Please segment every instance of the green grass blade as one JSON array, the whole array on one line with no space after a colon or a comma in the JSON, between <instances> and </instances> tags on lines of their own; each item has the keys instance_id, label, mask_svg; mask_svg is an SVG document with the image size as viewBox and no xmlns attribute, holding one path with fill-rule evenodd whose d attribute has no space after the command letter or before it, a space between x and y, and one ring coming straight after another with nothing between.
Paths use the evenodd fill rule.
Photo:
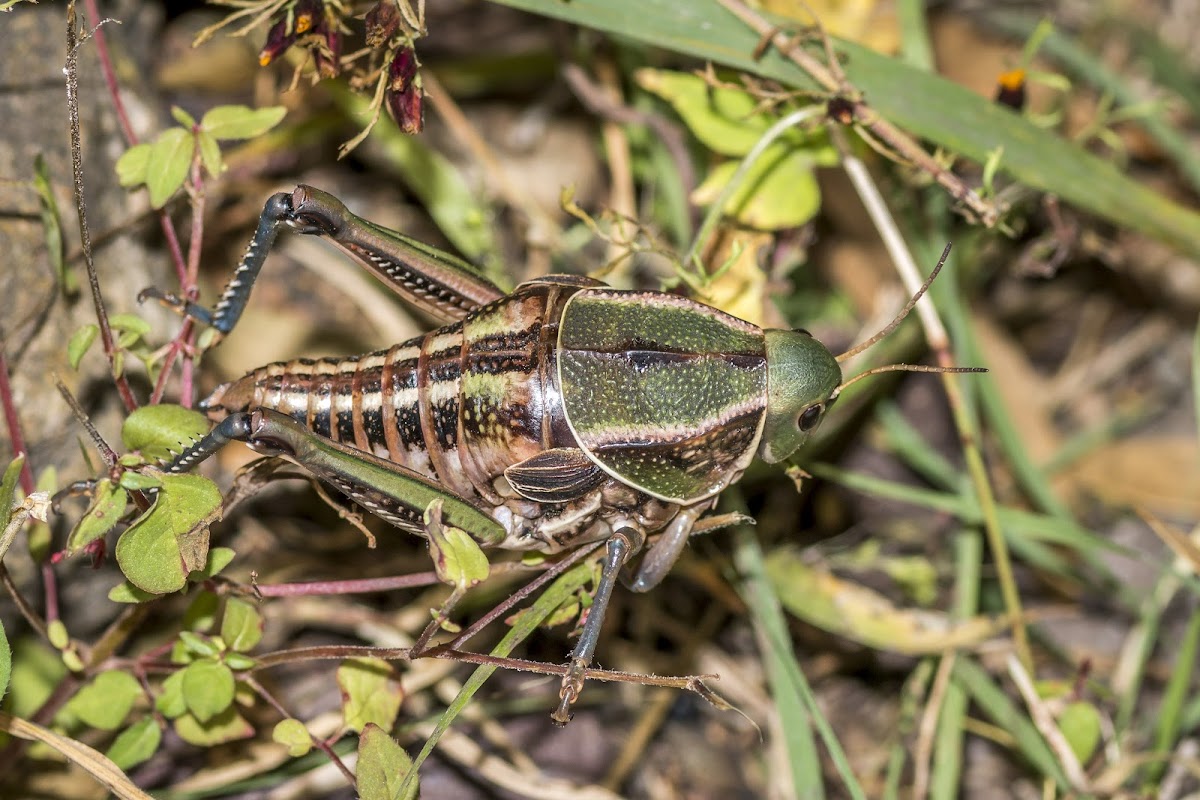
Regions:
<instances>
[{"instance_id":1,"label":"green grass blade","mask_svg":"<svg viewBox=\"0 0 1200 800\"><path fill-rule=\"evenodd\" d=\"M929 796L934 800L951 800L958 797L962 768L964 728L969 702L968 694L960 684L951 681L943 700L935 737ZM976 531L963 531L955 538L956 576L954 618L960 620L970 619L978 612L977 601L980 587L983 552L983 538Z\"/></svg>"},{"instance_id":2,"label":"green grass blade","mask_svg":"<svg viewBox=\"0 0 1200 800\"><path fill-rule=\"evenodd\" d=\"M744 595L768 650L765 654L774 699L779 705L793 767L793 778L798 797L823 797L820 766L809 725L815 725L849 796L858 799L867 797L851 769L847 758L832 728L822 714L810 687L794 656L780 604L767 577L762 551L752 529L742 525L736 532L735 564L746 580ZM802 727L806 730L801 732L786 729Z\"/></svg>"},{"instance_id":3,"label":"green grass blade","mask_svg":"<svg viewBox=\"0 0 1200 800\"><path fill-rule=\"evenodd\" d=\"M972 659L961 657L954 666L953 681L965 690L991 721L1012 735L1021 754L1042 774L1054 780L1063 792L1069 788L1067 779L1053 753L1043 739L1032 722L992 679L990 675Z\"/></svg>"},{"instance_id":4,"label":"green grass blade","mask_svg":"<svg viewBox=\"0 0 1200 800\"><path fill-rule=\"evenodd\" d=\"M1184 635L1174 655L1175 661L1156 719L1154 742L1154 750L1160 753L1169 753L1174 747L1181 730L1180 725L1184 704L1187 700L1194 671L1198 647L1200 643L1200 612L1193 611ZM1165 761L1158 761L1149 766L1148 784L1142 787L1151 795L1166 766Z\"/></svg>"},{"instance_id":5,"label":"green grass blade","mask_svg":"<svg viewBox=\"0 0 1200 800\"><path fill-rule=\"evenodd\" d=\"M1087 153L1078 146L1036 126L1010 110L953 83L851 43L838 41L835 46L844 56L843 68L850 82L860 89L877 112L915 137L922 138L981 163L1001 149L1000 170L1032 188L1052 193L1083 209L1167 243L1192 256L1200 256L1200 216L1129 178L1115 165ZM759 37L712 0L495 0L503 4L623 36L803 88L816 88L795 65L771 48L757 61L753 56Z\"/></svg>"}]
</instances>

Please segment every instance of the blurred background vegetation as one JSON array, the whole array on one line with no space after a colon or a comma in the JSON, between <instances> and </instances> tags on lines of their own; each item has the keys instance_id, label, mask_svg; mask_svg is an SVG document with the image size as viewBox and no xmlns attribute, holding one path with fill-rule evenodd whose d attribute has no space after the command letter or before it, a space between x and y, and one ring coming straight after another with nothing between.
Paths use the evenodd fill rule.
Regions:
<instances>
[{"instance_id":1,"label":"blurred background vegetation","mask_svg":"<svg viewBox=\"0 0 1200 800\"><path fill-rule=\"evenodd\" d=\"M241 501L210 534L230 562L146 603L127 604L112 544L135 512L72 558L58 559L88 501L67 501L49 523L16 524L3 544L0 676L8 677L0 749L0 797L37 797L280 798L325 797L366 797L399 796L396 742L415 757L440 719L454 722L421 768L422 797L1185 797L1200 791L1196 675L1200 494L1196 375L1200 302L1200 12L1190 3L738 2L731 0L446 0L426 7L364 2L114 3L99 6L106 23L78 49L85 196L98 279L116 334L107 355L97 332L74 210L65 84L66 3L8 3L0 19L3 212L0 217L4 429L30 470L9 469L0 502L97 474L100 462L54 384L60 378L109 442L118 443L125 406L114 371L133 400L193 403L219 383L270 361L377 350L430 328L331 247L284 236L239 327L223 346L197 356L195 331L135 297L147 285L214 298L244 249L266 197L304 182L338 195L357 214L464 256L506 286L553 271L597 275L617 286L680 290L764 327L805 327L837 354L884 327L916 287L902 284L883 233L898 233L923 277L952 240L951 262L931 290L933 315L911 320L847 370L898 362L987 366L987 376L884 376L858 383L787 472L757 464L722 502L758 524L697 538L665 583L645 596L617 590L598 651L599 666L651 674L720 674L710 685L741 713L717 709L693 692L591 681L565 730L549 724L559 680L501 669L468 698L458 694L473 667L439 659L352 664L279 655L301 647L409 646L448 588L256 598L249 587L429 573L422 543L368 518L376 549L303 481L279 481ZM170 675L203 677L221 663L239 677L219 715L170 708ZM517 655L561 665L575 619L565 612L557 626L531 633ZM527 580L508 570L472 591L454 619L475 621ZM210 111L233 104L273 111L225 136ZM225 489L250 452L231 446L208 473ZM470 647L486 653L509 629L498 619ZM891 220L870 216L861 195L874 189ZM98 22L91 3L79 4L85 33Z\"/></svg>"}]
</instances>

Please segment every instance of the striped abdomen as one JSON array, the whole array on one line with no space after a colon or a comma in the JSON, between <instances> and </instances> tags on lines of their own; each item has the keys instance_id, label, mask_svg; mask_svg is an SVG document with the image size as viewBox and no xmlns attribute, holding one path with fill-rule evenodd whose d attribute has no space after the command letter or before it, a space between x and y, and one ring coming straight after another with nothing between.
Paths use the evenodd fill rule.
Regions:
<instances>
[{"instance_id":1,"label":"striped abdomen","mask_svg":"<svg viewBox=\"0 0 1200 800\"><path fill-rule=\"evenodd\" d=\"M268 365L217 389L203 406L214 419L253 408L271 408L289 415L316 433L375 454L430 476L465 498L479 497L493 505L504 502L494 489L494 481L508 466L570 441L556 387L555 346L562 305L575 287L541 284L526 287L469 315L466 319L382 351L347 358L305 359Z\"/></svg>"}]
</instances>

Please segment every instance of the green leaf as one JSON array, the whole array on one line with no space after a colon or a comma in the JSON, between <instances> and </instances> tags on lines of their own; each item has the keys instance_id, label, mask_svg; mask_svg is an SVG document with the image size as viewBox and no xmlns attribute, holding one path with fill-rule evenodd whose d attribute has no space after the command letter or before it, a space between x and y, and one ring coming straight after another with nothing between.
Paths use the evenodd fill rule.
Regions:
<instances>
[{"instance_id":1,"label":"green leaf","mask_svg":"<svg viewBox=\"0 0 1200 800\"><path fill-rule=\"evenodd\" d=\"M161 208L183 185L189 172L195 146L195 138L190 132L181 128L173 127L162 132L151 147L146 168L146 184L149 190L151 205L155 208Z\"/></svg>"},{"instance_id":2,"label":"green leaf","mask_svg":"<svg viewBox=\"0 0 1200 800\"><path fill-rule=\"evenodd\" d=\"M78 329L69 341L67 347L68 363L73 370L77 370L82 359L97 338L99 330L98 326L94 324L87 324Z\"/></svg>"},{"instance_id":3,"label":"green leaf","mask_svg":"<svg viewBox=\"0 0 1200 800\"><path fill-rule=\"evenodd\" d=\"M121 474L119 485L120 487L131 491L141 491L161 488L162 484L162 480L154 475L132 471L126 471Z\"/></svg>"},{"instance_id":4,"label":"green leaf","mask_svg":"<svg viewBox=\"0 0 1200 800\"><path fill-rule=\"evenodd\" d=\"M147 182L147 170L152 149L150 144L138 144L125 151L116 163L116 171L120 185L127 188L139 186Z\"/></svg>"},{"instance_id":5,"label":"green leaf","mask_svg":"<svg viewBox=\"0 0 1200 800\"><path fill-rule=\"evenodd\" d=\"M215 623L220 601L218 595L210 591L201 591L196 594L195 598L184 613L182 623L184 629L188 632L207 632L212 630ZM216 654L215 650L208 654Z\"/></svg>"},{"instance_id":6,"label":"green leaf","mask_svg":"<svg viewBox=\"0 0 1200 800\"><path fill-rule=\"evenodd\" d=\"M115 553L118 564L127 579L141 590L158 594L173 592L183 587L191 567L207 544L207 525L219 519L221 495L214 483L200 476L180 474L164 474L155 504L123 533L117 543Z\"/></svg>"},{"instance_id":7,"label":"green leaf","mask_svg":"<svg viewBox=\"0 0 1200 800\"><path fill-rule=\"evenodd\" d=\"M167 461L208 432L209 424L206 418L199 412L176 405L163 404L141 407L130 414L123 423L122 438L127 449L140 451L145 458L156 461Z\"/></svg>"},{"instance_id":8,"label":"green leaf","mask_svg":"<svg viewBox=\"0 0 1200 800\"><path fill-rule=\"evenodd\" d=\"M726 204L724 211L745 225L761 230L779 230L799 226L811 220L820 207L820 190L813 171L814 163L808 151L786 147L777 143L770 146L755 160ZM715 202L738 168L741 162L725 162L713 168L704 182L692 194L692 201L703 206Z\"/></svg>"},{"instance_id":9,"label":"green leaf","mask_svg":"<svg viewBox=\"0 0 1200 800\"><path fill-rule=\"evenodd\" d=\"M1102 732L1102 719L1099 711L1092 703L1077 701L1067 705L1059 716L1057 722L1060 729L1080 763L1085 764L1090 760L1101 740Z\"/></svg>"},{"instance_id":10,"label":"green leaf","mask_svg":"<svg viewBox=\"0 0 1200 800\"><path fill-rule=\"evenodd\" d=\"M52 647L61 650L66 649L70 642L69 634L65 625L60 618L50 622L47 626L47 639Z\"/></svg>"},{"instance_id":11,"label":"green leaf","mask_svg":"<svg viewBox=\"0 0 1200 800\"><path fill-rule=\"evenodd\" d=\"M229 598L226 602L221 628L221 635L230 649L239 652L245 652L254 648L261 639L263 630L263 620L255 605L239 598Z\"/></svg>"},{"instance_id":12,"label":"green leaf","mask_svg":"<svg viewBox=\"0 0 1200 800\"><path fill-rule=\"evenodd\" d=\"M2 621L0 621L0 700L2 700L7 691L11 676L12 668L12 656L11 649L4 628Z\"/></svg>"},{"instance_id":13,"label":"green leaf","mask_svg":"<svg viewBox=\"0 0 1200 800\"><path fill-rule=\"evenodd\" d=\"M848 81L860 91L875 112L915 137L982 163L998 148L1005 150L1000 169L1027 186L1056 195L1066 201L1104 217L1122 229L1133 228L1175 246L1194 257L1200 255L1200 215L1141 184L1112 161L1094 156L1078 145L949 80L851 42L835 39L832 43ZM592 28L743 71L801 89L824 91L774 47L756 57L760 35L712 0L501 0L501 4ZM779 25L778 17L767 21Z\"/></svg>"},{"instance_id":14,"label":"green leaf","mask_svg":"<svg viewBox=\"0 0 1200 800\"><path fill-rule=\"evenodd\" d=\"M180 631L179 637L180 641L191 655L203 658L212 658L220 654L221 649L212 638L199 635L190 631Z\"/></svg>"},{"instance_id":15,"label":"green leaf","mask_svg":"<svg viewBox=\"0 0 1200 800\"><path fill-rule=\"evenodd\" d=\"M72 697L66 708L82 722L91 727L102 730L115 730L123 723L142 691L137 679L125 671L111 670L101 673Z\"/></svg>"},{"instance_id":16,"label":"green leaf","mask_svg":"<svg viewBox=\"0 0 1200 800\"><path fill-rule=\"evenodd\" d=\"M187 706L183 692L183 670L179 670L166 678L163 682L161 692L154 702L157 710L170 720L181 716L187 712Z\"/></svg>"},{"instance_id":17,"label":"green leaf","mask_svg":"<svg viewBox=\"0 0 1200 800\"><path fill-rule=\"evenodd\" d=\"M131 348L138 340L151 331L152 327L147 321L134 314L123 313L110 316L109 322L112 329L119 332L117 343L118 347L125 349Z\"/></svg>"},{"instance_id":18,"label":"green leaf","mask_svg":"<svg viewBox=\"0 0 1200 800\"><path fill-rule=\"evenodd\" d=\"M417 796L419 787L415 780L403 795L399 794L404 777L412 767L413 762L404 749L381 728L369 723L360 734L356 775L356 786L360 800L409 800Z\"/></svg>"},{"instance_id":19,"label":"green leaf","mask_svg":"<svg viewBox=\"0 0 1200 800\"><path fill-rule=\"evenodd\" d=\"M201 129L197 134L197 141L204 169L211 177L218 177L224 170L225 166L218 142L208 131Z\"/></svg>"},{"instance_id":20,"label":"green leaf","mask_svg":"<svg viewBox=\"0 0 1200 800\"><path fill-rule=\"evenodd\" d=\"M480 546L463 530L442 524L441 519L442 500L435 500L425 512L424 518L429 548L439 580L461 590L474 586L486 579L489 573L489 564Z\"/></svg>"},{"instance_id":21,"label":"green leaf","mask_svg":"<svg viewBox=\"0 0 1200 800\"><path fill-rule=\"evenodd\" d=\"M109 600L119 603L128 603L135 604L149 601L157 598L159 596L153 593L144 591L135 586L128 581L124 581L111 589L107 596Z\"/></svg>"},{"instance_id":22,"label":"green leaf","mask_svg":"<svg viewBox=\"0 0 1200 800\"><path fill-rule=\"evenodd\" d=\"M25 459L25 453L16 456L8 465L0 481L0 534L6 529L11 519L13 509L16 503L16 492Z\"/></svg>"},{"instance_id":23,"label":"green leaf","mask_svg":"<svg viewBox=\"0 0 1200 800\"><path fill-rule=\"evenodd\" d=\"M172 117L181 125L187 129L194 128L196 124L195 119L185 110L178 106L172 106L171 111Z\"/></svg>"},{"instance_id":24,"label":"green leaf","mask_svg":"<svg viewBox=\"0 0 1200 800\"><path fill-rule=\"evenodd\" d=\"M228 651L223 656L223 662L231 669L237 671L251 669L257 663L255 659L238 652Z\"/></svg>"},{"instance_id":25,"label":"green leaf","mask_svg":"<svg viewBox=\"0 0 1200 800\"><path fill-rule=\"evenodd\" d=\"M774 121L773 117L757 109L757 101L746 92L731 88L710 88L703 79L693 74L668 70L640 69L635 76L639 86L669 102L696 137L708 148L714 152L729 156L742 156L748 153ZM794 134L790 132L781 139L786 140Z\"/></svg>"},{"instance_id":26,"label":"green leaf","mask_svg":"<svg viewBox=\"0 0 1200 800\"><path fill-rule=\"evenodd\" d=\"M162 731L155 719L148 716L135 723L121 732L106 751L106 755L122 770L127 770L149 759L157 750L161 742Z\"/></svg>"},{"instance_id":27,"label":"green leaf","mask_svg":"<svg viewBox=\"0 0 1200 800\"><path fill-rule=\"evenodd\" d=\"M41 218L48 255L64 294L73 296L78 290L78 283L74 272L68 267L63 252L63 240L61 216L53 190L48 168L44 156L40 153L34 158L34 184L39 197Z\"/></svg>"},{"instance_id":28,"label":"green leaf","mask_svg":"<svg viewBox=\"0 0 1200 800\"><path fill-rule=\"evenodd\" d=\"M177 718L174 723L175 730L183 740L196 746L209 747L251 737L256 733L253 728L238 712L236 708L231 707L202 724L193 714L185 714Z\"/></svg>"},{"instance_id":29,"label":"green leaf","mask_svg":"<svg viewBox=\"0 0 1200 800\"><path fill-rule=\"evenodd\" d=\"M201 128L216 139L224 140L248 139L264 134L279 123L286 114L286 107L277 106L252 109L243 105L226 105L214 107L206 113L201 122Z\"/></svg>"},{"instance_id":30,"label":"green leaf","mask_svg":"<svg viewBox=\"0 0 1200 800\"><path fill-rule=\"evenodd\" d=\"M201 723L207 723L231 707L234 697L235 683L233 673L225 664L205 660L192 662L182 670L182 687L183 698L189 712Z\"/></svg>"},{"instance_id":31,"label":"green leaf","mask_svg":"<svg viewBox=\"0 0 1200 800\"><path fill-rule=\"evenodd\" d=\"M288 718L277 723L272 732L272 740L285 746L289 755L293 757L299 757L308 753L312 748L312 738L304 724L295 718Z\"/></svg>"},{"instance_id":32,"label":"green leaf","mask_svg":"<svg viewBox=\"0 0 1200 800\"><path fill-rule=\"evenodd\" d=\"M6 703L6 709L16 716L28 718L36 712L48 699L67 671L62 661L60 652L47 647L42 641L26 637L12 641L12 664L9 683L10 691Z\"/></svg>"},{"instance_id":33,"label":"green leaf","mask_svg":"<svg viewBox=\"0 0 1200 800\"><path fill-rule=\"evenodd\" d=\"M206 563L203 569L198 572L205 578L210 578L215 576L221 572L234 558L236 554L233 549L225 547L216 547L210 549Z\"/></svg>"},{"instance_id":34,"label":"green leaf","mask_svg":"<svg viewBox=\"0 0 1200 800\"><path fill-rule=\"evenodd\" d=\"M403 696L403 692L389 664L381 659L371 658L353 658L344 660L337 670L336 677L341 690L343 711L346 727L361 733L369 723L390 730L396 719Z\"/></svg>"},{"instance_id":35,"label":"green leaf","mask_svg":"<svg viewBox=\"0 0 1200 800\"><path fill-rule=\"evenodd\" d=\"M68 537L66 548L68 555L73 554L93 541L104 536L117 524L124 513L128 499L127 492L107 479L102 479L96 484L94 497L87 511Z\"/></svg>"}]
</instances>

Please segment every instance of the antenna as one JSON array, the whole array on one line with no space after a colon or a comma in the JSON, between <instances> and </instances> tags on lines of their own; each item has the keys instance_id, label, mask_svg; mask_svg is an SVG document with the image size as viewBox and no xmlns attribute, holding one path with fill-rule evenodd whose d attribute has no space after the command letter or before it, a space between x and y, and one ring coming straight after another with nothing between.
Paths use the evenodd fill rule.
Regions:
<instances>
[{"instance_id":1,"label":"antenna","mask_svg":"<svg viewBox=\"0 0 1200 800\"><path fill-rule=\"evenodd\" d=\"M932 373L981 373L989 371L982 367L945 367L904 364L891 364L870 369L844 382L834 390L827 404L832 403L842 391L861 379L880 373L902 371Z\"/></svg>"},{"instance_id":2,"label":"antenna","mask_svg":"<svg viewBox=\"0 0 1200 800\"><path fill-rule=\"evenodd\" d=\"M917 292L893 320L886 326L872 337L840 355L836 356L835 360L840 363L866 350L895 330L911 311L926 292L944 265L951 250L952 244L948 242L935 268ZM914 371L932 371L923 369ZM872 373L864 373L861 377Z\"/></svg>"}]
</instances>

